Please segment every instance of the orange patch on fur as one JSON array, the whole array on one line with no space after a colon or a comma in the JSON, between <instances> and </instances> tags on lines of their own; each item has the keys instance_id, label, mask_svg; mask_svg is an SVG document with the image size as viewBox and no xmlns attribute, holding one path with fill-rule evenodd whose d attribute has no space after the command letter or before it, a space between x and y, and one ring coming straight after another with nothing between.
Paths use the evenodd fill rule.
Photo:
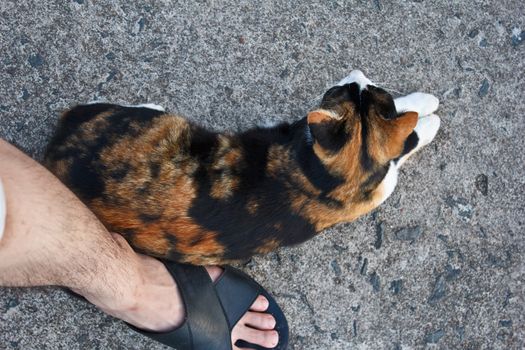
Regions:
<instances>
[{"instance_id":1,"label":"orange patch on fur","mask_svg":"<svg viewBox=\"0 0 525 350\"><path fill-rule=\"evenodd\" d=\"M103 223L111 230L122 234L130 243L134 247L140 251L160 258L169 258L170 252L175 252L183 255L183 262L195 264L204 264L213 258L215 262L219 261L226 248L217 241L217 233L205 229L188 217L184 216L172 217L164 215L152 223L144 223L136 212L128 209L106 207L98 200L90 206ZM168 235L174 235L171 241Z\"/></svg>"},{"instance_id":2,"label":"orange patch on fur","mask_svg":"<svg viewBox=\"0 0 525 350\"><path fill-rule=\"evenodd\" d=\"M166 257L170 251L171 245L170 241L163 236L158 234L154 232L150 233L146 232L133 235L130 239L131 241L131 245L139 248L143 251L158 257Z\"/></svg>"},{"instance_id":3,"label":"orange patch on fur","mask_svg":"<svg viewBox=\"0 0 525 350\"><path fill-rule=\"evenodd\" d=\"M269 239L265 241L254 251L258 254L264 254L272 251L276 249L280 246L280 242L278 240L274 239Z\"/></svg>"},{"instance_id":4,"label":"orange patch on fur","mask_svg":"<svg viewBox=\"0 0 525 350\"><path fill-rule=\"evenodd\" d=\"M310 112L307 116L307 120L308 124L315 124L319 123L332 121L333 119L337 119L334 113L324 110L317 110Z\"/></svg>"},{"instance_id":5,"label":"orange patch on fur","mask_svg":"<svg viewBox=\"0 0 525 350\"><path fill-rule=\"evenodd\" d=\"M237 149L232 149L232 150L226 153L223 158L224 160L224 165L227 167L234 167L239 161L242 157L242 156L241 152Z\"/></svg>"},{"instance_id":6,"label":"orange patch on fur","mask_svg":"<svg viewBox=\"0 0 525 350\"><path fill-rule=\"evenodd\" d=\"M254 215L256 214L259 207L259 204L256 199L252 198L247 203L246 208L249 214Z\"/></svg>"},{"instance_id":7,"label":"orange patch on fur","mask_svg":"<svg viewBox=\"0 0 525 350\"><path fill-rule=\"evenodd\" d=\"M221 178L214 181L210 193L211 197L217 199L225 199L231 196L233 192L238 185L239 180L228 175L223 175Z\"/></svg>"},{"instance_id":8,"label":"orange patch on fur","mask_svg":"<svg viewBox=\"0 0 525 350\"><path fill-rule=\"evenodd\" d=\"M217 263L222 261L222 255L226 249L217 239L218 233L205 229L188 217L183 217L175 220L166 227L168 234L175 234L175 247L172 247L173 251L182 255L182 262L200 265L204 265L212 262Z\"/></svg>"},{"instance_id":9,"label":"orange patch on fur","mask_svg":"<svg viewBox=\"0 0 525 350\"><path fill-rule=\"evenodd\" d=\"M385 120L379 117L375 117L374 122L368 142L370 155L381 164L385 164L389 161L399 156L403 149L405 141L410 134L414 129L418 120L418 114L414 112L407 112L393 120Z\"/></svg>"},{"instance_id":10,"label":"orange patch on fur","mask_svg":"<svg viewBox=\"0 0 525 350\"><path fill-rule=\"evenodd\" d=\"M237 165L242 158L242 155L240 150L236 148L232 148L231 141L227 138L223 136L219 136L219 147L213 165L210 167L213 172L212 176L216 176L213 180L210 192L211 197L217 199L225 199L231 196L237 187L240 180L232 171Z\"/></svg>"},{"instance_id":11,"label":"orange patch on fur","mask_svg":"<svg viewBox=\"0 0 525 350\"><path fill-rule=\"evenodd\" d=\"M284 147L280 146L271 146L268 151L268 161L266 167L267 173L271 176L279 176L279 173L284 169L283 166L289 165L289 155L287 151Z\"/></svg>"}]
</instances>

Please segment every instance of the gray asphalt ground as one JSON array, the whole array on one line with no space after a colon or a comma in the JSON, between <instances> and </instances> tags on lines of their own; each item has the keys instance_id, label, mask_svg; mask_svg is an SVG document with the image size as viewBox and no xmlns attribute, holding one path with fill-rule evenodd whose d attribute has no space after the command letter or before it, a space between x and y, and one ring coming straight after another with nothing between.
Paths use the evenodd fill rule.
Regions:
<instances>
[{"instance_id":1,"label":"gray asphalt ground","mask_svg":"<svg viewBox=\"0 0 525 350\"><path fill-rule=\"evenodd\" d=\"M383 0L355 1L94 1L90 0L58 1L4 0L0 4L0 135L39 160L62 110L77 103L97 99L130 103L154 102L218 130L235 130L268 121L290 121L305 115L327 88L357 67L399 95L421 90L439 96L442 127L434 143L410 160L400 175L400 183L394 195L376 211L353 223L339 225L303 245L254 259L242 267L278 297L291 326L291 349L519 349L525 348L525 268L524 261L525 181L524 136L525 8L520 0L484 1L404 1L397 4ZM0 349L159 349L163 348L129 330L123 324L53 288L35 289L0 289Z\"/></svg>"}]
</instances>

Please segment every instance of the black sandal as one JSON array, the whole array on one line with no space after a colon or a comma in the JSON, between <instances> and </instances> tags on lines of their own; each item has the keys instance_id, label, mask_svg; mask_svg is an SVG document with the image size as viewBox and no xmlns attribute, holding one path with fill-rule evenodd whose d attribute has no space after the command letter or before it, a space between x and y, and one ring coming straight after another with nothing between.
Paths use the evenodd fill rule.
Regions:
<instances>
[{"instance_id":1,"label":"black sandal","mask_svg":"<svg viewBox=\"0 0 525 350\"><path fill-rule=\"evenodd\" d=\"M262 295L268 299L269 306L265 313L271 314L276 320L275 329L279 335L278 345L271 349L286 350L288 343L288 326L285 316L274 299L257 282L241 271L229 266L223 267L224 271L217 281L213 283L204 267L181 264L167 261L162 261L176 282L181 294L186 313L185 321L181 326L172 331L161 333L144 331L128 324L132 329L161 343L180 350L231 350L231 331L240 318L245 314L258 296ZM268 350L266 348L240 340L234 345L259 350Z\"/></svg>"}]
</instances>

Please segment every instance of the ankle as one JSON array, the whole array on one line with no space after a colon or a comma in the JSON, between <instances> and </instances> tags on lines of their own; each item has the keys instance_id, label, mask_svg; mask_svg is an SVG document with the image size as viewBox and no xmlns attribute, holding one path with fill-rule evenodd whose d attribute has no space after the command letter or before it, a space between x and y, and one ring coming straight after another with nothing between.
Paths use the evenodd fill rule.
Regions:
<instances>
[{"instance_id":1,"label":"ankle","mask_svg":"<svg viewBox=\"0 0 525 350\"><path fill-rule=\"evenodd\" d=\"M139 303L139 290L143 288L144 282L139 270L127 265L126 270L121 270L117 272L119 275L115 274L115 277L107 281L105 285L98 285L80 289L70 288L75 292L85 297L91 303L108 313L113 314L116 312L123 312L135 309Z\"/></svg>"},{"instance_id":2,"label":"ankle","mask_svg":"<svg viewBox=\"0 0 525 350\"><path fill-rule=\"evenodd\" d=\"M165 331L176 328L182 324L185 318L185 314L184 305L177 286L171 275L162 262L153 258L140 255L137 255L139 269L136 282L121 300L108 302L101 305L100 301L94 303L98 306L105 312L123 320L141 329L151 331Z\"/></svg>"},{"instance_id":3,"label":"ankle","mask_svg":"<svg viewBox=\"0 0 525 350\"><path fill-rule=\"evenodd\" d=\"M140 257L127 245L122 244L123 237L118 236L121 238L116 238L116 243L110 252L113 256L109 259L105 259L100 256L99 262L104 262L108 263L93 269L95 273L91 278L84 276L83 282L78 285L67 286L75 292L83 296L90 302L109 313L127 310L133 310L139 303L139 297L140 291L144 288L145 280L144 272L141 264Z\"/></svg>"}]
</instances>

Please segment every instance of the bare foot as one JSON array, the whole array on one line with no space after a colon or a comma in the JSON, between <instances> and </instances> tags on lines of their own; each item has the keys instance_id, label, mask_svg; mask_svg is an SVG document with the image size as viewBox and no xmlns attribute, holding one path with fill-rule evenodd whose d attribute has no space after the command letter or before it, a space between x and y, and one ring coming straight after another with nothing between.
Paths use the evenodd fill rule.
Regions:
<instances>
[{"instance_id":1,"label":"bare foot","mask_svg":"<svg viewBox=\"0 0 525 350\"><path fill-rule=\"evenodd\" d=\"M108 314L123 320L141 329L151 331L162 332L177 328L183 323L185 314L182 300L177 285L164 265L159 260L143 255L134 253L126 241L120 236L115 234L114 238L123 249L131 251L136 257L139 277L136 290L126 295L122 295L121 300L101 300L95 296L85 295L80 291L75 291L83 295L92 303ZM234 327L231 334L232 346L234 350L242 350L234 345L239 339L268 348L275 347L278 343L278 333L273 329L276 322L272 315L263 312L270 306L268 301L264 296L259 296L249 309ZM223 269L216 266L206 267L208 273L214 282L221 274ZM129 277L135 279L134 275Z\"/></svg>"}]
</instances>

